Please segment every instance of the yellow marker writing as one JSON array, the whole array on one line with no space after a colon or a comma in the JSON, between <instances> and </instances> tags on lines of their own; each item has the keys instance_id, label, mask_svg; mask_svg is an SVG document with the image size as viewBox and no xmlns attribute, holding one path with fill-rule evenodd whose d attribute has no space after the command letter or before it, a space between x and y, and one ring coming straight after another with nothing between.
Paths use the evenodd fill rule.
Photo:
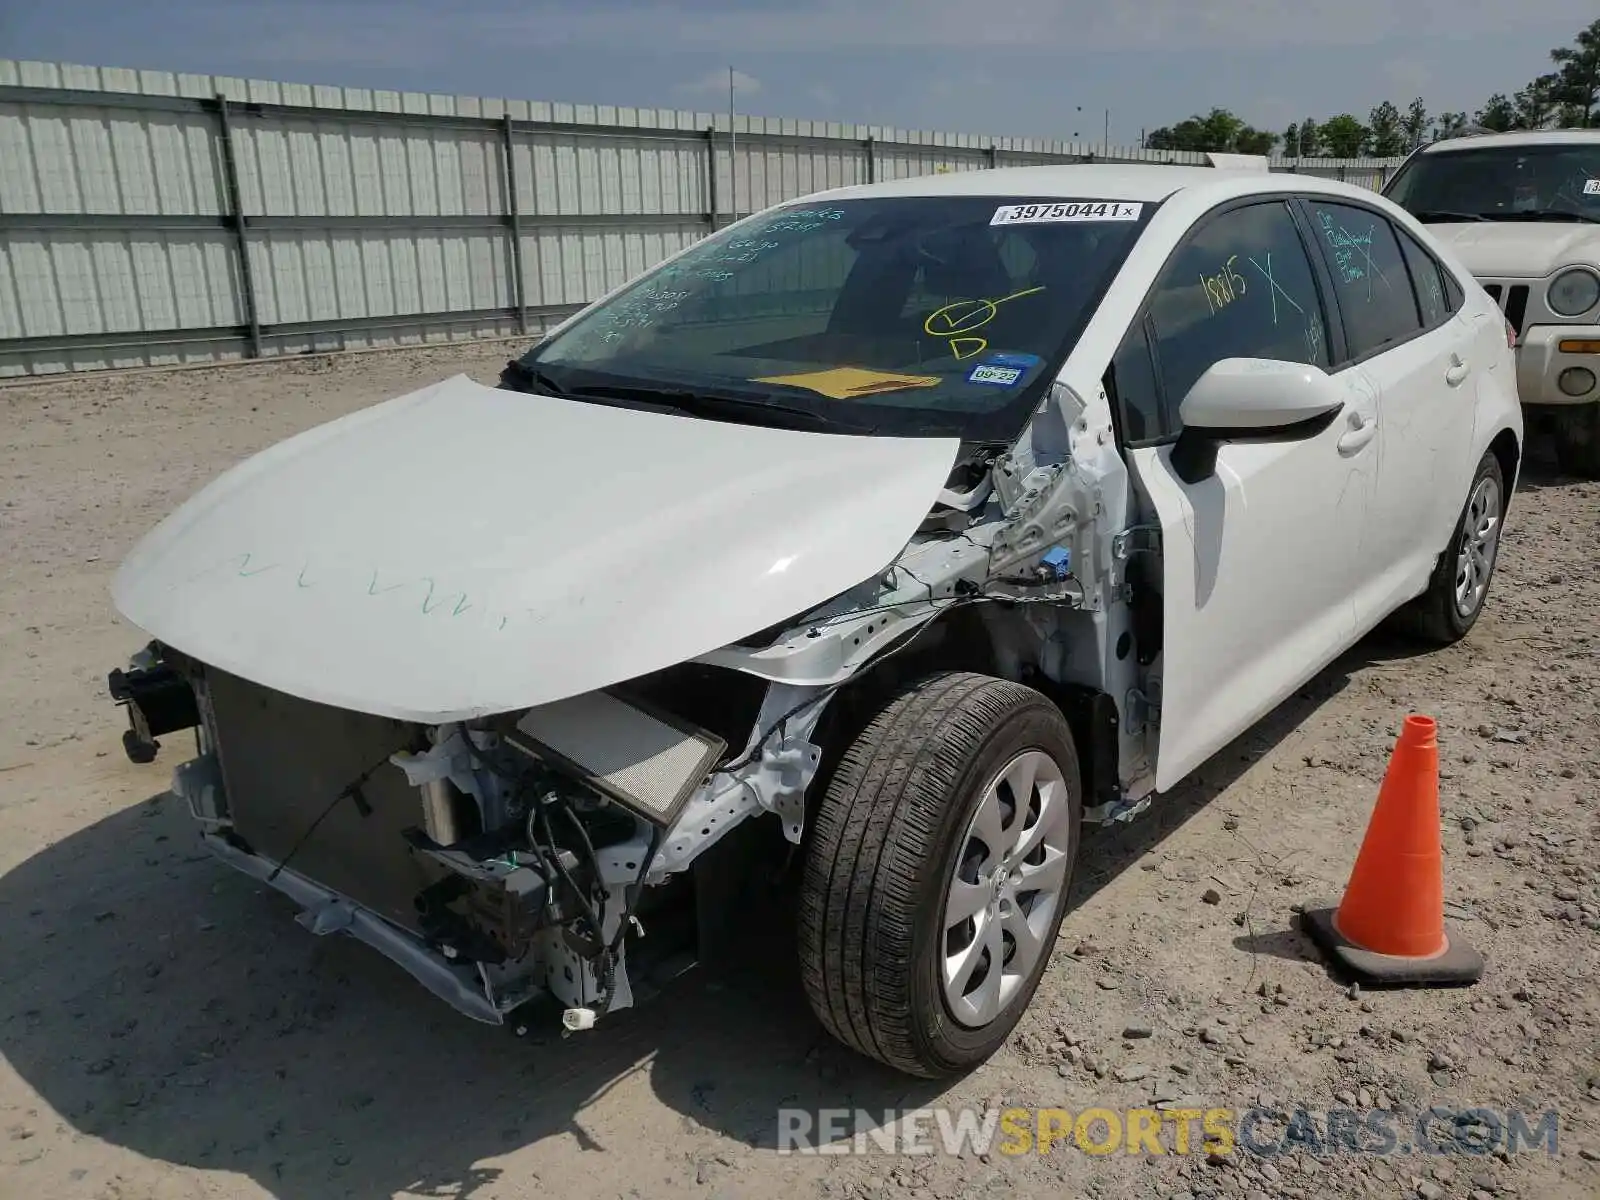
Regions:
<instances>
[{"instance_id":1,"label":"yellow marker writing","mask_svg":"<svg viewBox=\"0 0 1600 1200\"><path fill-rule=\"evenodd\" d=\"M1212 314L1219 311L1247 292L1247 280L1233 267L1239 255L1234 255L1227 260L1223 271L1214 276L1200 276Z\"/></svg>"},{"instance_id":2,"label":"yellow marker writing","mask_svg":"<svg viewBox=\"0 0 1600 1200\"><path fill-rule=\"evenodd\" d=\"M981 336L966 336L990 323L996 315L1001 304L1047 290L1042 285L1014 293L998 299L963 300L948 304L930 314L924 322L924 330L928 335L947 339L952 353L958 361L973 357L987 349L989 342Z\"/></svg>"}]
</instances>

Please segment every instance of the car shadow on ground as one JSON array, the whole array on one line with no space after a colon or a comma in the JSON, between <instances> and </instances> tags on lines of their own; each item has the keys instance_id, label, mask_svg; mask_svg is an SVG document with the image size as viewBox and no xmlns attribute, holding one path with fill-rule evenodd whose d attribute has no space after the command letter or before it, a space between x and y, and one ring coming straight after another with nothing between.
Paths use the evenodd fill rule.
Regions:
<instances>
[{"instance_id":1,"label":"car shadow on ground","mask_svg":"<svg viewBox=\"0 0 1600 1200\"><path fill-rule=\"evenodd\" d=\"M1536 492L1548 489L1568 486L1580 481L1562 470L1557 461L1554 436L1544 431L1527 430L1524 459L1519 475L1517 492Z\"/></svg>"},{"instance_id":2,"label":"car shadow on ground","mask_svg":"<svg viewBox=\"0 0 1600 1200\"><path fill-rule=\"evenodd\" d=\"M692 971L644 1007L610 1017L600 1031L565 1039L537 1028L525 1039L458 1017L380 957L347 938L314 938L287 919L293 909L280 896L218 865L205 853L180 802L165 793L62 839L0 878L0 927L6 931L6 968L0 990L0 1052L52 1110L79 1132L176 1165L243 1173L274 1195L305 1200L406 1191L468 1198L499 1175L493 1159L546 1138L569 1137L582 1149L628 1152L632 1140L659 1112L618 1125L594 1101L639 1074L682 1136L687 1172L707 1130L762 1149L776 1145L779 1107L901 1109L931 1102L944 1089L883 1070L834 1044L809 1012L799 985L791 923L763 915L743 930L730 966ZM1325 671L1139 819L1088 836L1073 896L1074 909L1157 847L1346 684L1372 650L1365 643Z\"/></svg>"}]
</instances>

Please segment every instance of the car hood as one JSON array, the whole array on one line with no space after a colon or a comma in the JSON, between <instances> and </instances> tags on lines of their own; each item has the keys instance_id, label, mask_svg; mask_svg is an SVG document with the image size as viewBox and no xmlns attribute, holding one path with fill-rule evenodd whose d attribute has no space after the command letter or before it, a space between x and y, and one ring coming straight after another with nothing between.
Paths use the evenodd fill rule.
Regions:
<instances>
[{"instance_id":1,"label":"car hood","mask_svg":"<svg viewBox=\"0 0 1600 1200\"><path fill-rule=\"evenodd\" d=\"M205 663L304 699L404 720L438 722L517 710L603 687L699 656L800 613L873 576L902 550L944 486L959 442L794 432L599 405L485 387L461 375L304 432L234 466L183 504L135 546L114 577L112 595L119 612L149 635Z\"/></svg>"},{"instance_id":2,"label":"car hood","mask_svg":"<svg viewBox=\"0 0 1600 1200\"><path fill-rule=\"evenodd\" d=\"M1564 267L1579 263L1600 264L1600 227L1556 222L1540 223L1487 222L1428 225L1430 232L1450 246L1475 278L1543 278Z\"/></svg>"}]
</instances>

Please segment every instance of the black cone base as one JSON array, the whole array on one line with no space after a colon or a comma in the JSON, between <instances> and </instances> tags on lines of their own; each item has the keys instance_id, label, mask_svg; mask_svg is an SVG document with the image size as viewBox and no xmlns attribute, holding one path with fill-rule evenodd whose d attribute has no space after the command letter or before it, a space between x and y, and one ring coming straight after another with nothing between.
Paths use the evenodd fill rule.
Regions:
<instances>
[{"instance_id":1,"label":"black cone base","mask_svg":"<svg viewBox=\"0 0 1600 1200\"><path fill-rule=\"evenodd\" d=\"M1460 986L1475 983L1481 978L1485 965L1482 955L1451 928L1446 926L1447 949L1439 956L1421 959L1376 953L1355 945L1338 932L1333 922L1336 909L1332 907L1307 908L1301 918L1301 927L1328 959L1347 976L1364 985L1396 987L1415 986Z\"/></svg>"}]
</instances>

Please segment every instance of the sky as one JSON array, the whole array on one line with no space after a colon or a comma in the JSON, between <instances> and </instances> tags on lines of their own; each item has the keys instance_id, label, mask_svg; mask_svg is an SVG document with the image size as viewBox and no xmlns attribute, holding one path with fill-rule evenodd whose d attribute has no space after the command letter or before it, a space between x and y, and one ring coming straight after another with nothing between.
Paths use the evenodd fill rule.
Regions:
<instances>
[{"instance_id":1,"label":"sky","mask_svg":"<svg viewBox=\"0 0 1600 1200\"><path fill-rule=\"evenodd\" d=\"M1474 110L1494 91L1513 92L1549 67L1548 50L1568 43L1596 15L1593 0L981 0L323 0L0 0L0 58L45 60L401 90L629 106L727 111L729 68L735 69L740 113L865 123L900 128L1102 141L1109 123L1112 144L1135 144L1143 131L1220 105L1275 133L1294 120L1351 111L1362 118L1384 98L1402 107L1419 94L1433 111Z\"/></svg>"}]
</instances>

